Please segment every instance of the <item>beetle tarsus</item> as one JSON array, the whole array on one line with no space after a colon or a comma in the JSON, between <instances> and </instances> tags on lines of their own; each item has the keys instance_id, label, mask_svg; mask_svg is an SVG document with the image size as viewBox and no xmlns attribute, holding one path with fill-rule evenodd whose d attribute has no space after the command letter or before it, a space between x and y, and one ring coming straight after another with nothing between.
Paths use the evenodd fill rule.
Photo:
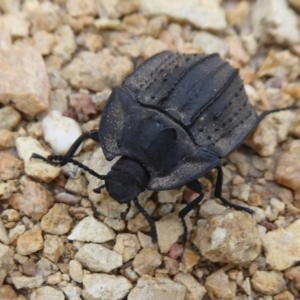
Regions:
<instances>
[{"instance_id":1,"label":"beetle tarsus","mask_svg":"<svg viewBox=\"0 0 300 300\"><path fill-rule=\"evenodd\" d=\"M229 207L234 208L236 210L245 211L250 214L253 215L254 213L255 212L251 209L247 207L241 206L230 202L230 201L223 197L219 197L219 198L223 203L224 204Z\"/></svg>"},{"instance_id":2,"label":"beetle tarsus","mask_svg":"<svg viewBox=\"0 0 300 300\"><path fill-rule=\"evenodd\" d=\"M193 191L199 194L199 196L191 202L184 208L179 212L179 218L180 218L183 225L184 232L182 238L182 244L185 244L187 240L188 234L188 229L184 218L189 212L199 205L199 204L203 199L204 197L203 186L198 180L194 180L186 184L187 187Z\"/></svg>"},{"instance_id":3,"label":"beetle tarsus","mask_svg":"<svg viewBox=\"0 0 300 300\"><path fill-rule=\"evenodd\" d=\"M157 242L157 233L155 223L154 221L144 208L139 204L137 196L133 201L136 206L138 209L143 215L147 220L150 226L151 230L151 233L152 241L155 245Z\"/></svg>"},{"instance_id":4,"label":"beetle tarsus","mask_svg":"<svg viewBox=\"0 0 300 300\"><path fill-rule=\"evenodd\" d=\"M128 213L131 207L131 203L130 201L127 205L127 207L125 211L121 213L121 219L124 220L125 220Z\"/></svg>"},{"instance_id":5,"label":"beetle tarsus","mask_svg":"<svg viewBox=\"0 0 300 300\"><path fill-rule=\"evenodd\" d=\"M215 197L220 199L226 206L236 209L236 210L245 211L250 214L253 215L254 213L255 212L251 209L247 207L242 206L232 203L228 200L226 198L222 197L222 191L223 177L223 173L221 165L216 167L217 171L217 179L215 187Z\"/></svg>"},{"instance_id":6,"label":"beetle tarsus","mask_svg":"<svg viewBox=\"0 0 300 300\"><path fill-rule=\"evenodd\" d=\"M95 219L100 220L100 214L97 210L97 209L94 203L90 200L91 206L91 208L93 212L93 216Z\"/></svg>"},{"instance_id":7,"label":"beetle tarsus","mask_svg":"<svg viewBox=\"0 0 300 300\"><path fill-rule=\"evenodd\" d=\"M184 246L186 244L188 235L188 230L187 225L184 218L181 218L181 221L183 226L184 232L182 236L181 242Z\"/></svg>"},{"instance_id":8,"label":"beetle tarsus","mask_svg":"<svg viewBox=\"0 0 300 300\"><path fill-rule=\"evenodd\" d=\"M274 113L282 111L289 110L299 109L300 107L300 106L296 105L294 105L290 106L281 108L277 108L269 110L263 111L258 117L256 126L268 115Z\"/></svg>"},{"instance_id":9,"label":"beetle tarsus","mask_svg":"<svg viewBox=\"0 0 300 300\"><path fill-rule=\"evenodd\" d=\"M39 154L35 153L33 153L31 157L31 158L38 159L45 161L49 162L48 161L47 158L46 158Z\"/></svg>"},{"instance_id":10,"label":"beetle tarsus","mask_svg":"<svg viewBox=\"0 0 300 300\"><path fill-rule=\"evenodd\" d=\"M67 163L71 163L75 165L94 176L102 180L104 180L106 176L105 175L101 175L96 172L80 162L70 157L58 155L50 155L46 158L38 154L34 153L33 153L31 157L32 158L40 159L43 160L52 165L61 166L63 166L67 164Z\"/></svg>"},{"instance_id":11,"label":"beetle tarsus","mask_svg":"<svg viewBox=\"0 0 300 300\"><path fill-rule=\"evenodd\" d=\"M102 185L97 188L93 189L93 192L99 194L101 193L101 190L106 186L104 184Z\"/></svg>"}]
</instances>

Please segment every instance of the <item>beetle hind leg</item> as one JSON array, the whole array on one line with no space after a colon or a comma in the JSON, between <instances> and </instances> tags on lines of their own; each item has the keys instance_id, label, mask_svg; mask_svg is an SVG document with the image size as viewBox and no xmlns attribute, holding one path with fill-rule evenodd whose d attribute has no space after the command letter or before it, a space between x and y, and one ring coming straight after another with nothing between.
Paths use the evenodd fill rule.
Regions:
<instances>
[{"instance_id":1,"label":"beetle hind leg","mask_svg":"<svg viewBox=\"0 0 300 300\"><path fill-rule=\"evenodd\" d=\"M247 207L242 206L232 203L228 200L223 197L222 196L222 191L223 177L223 173L222 168L223 167L220 166L216 167L217 171L217 179L215 187L215 194L214 192L215 197L220 199L223 203L225 205L229 207L233 208L237 210L245 211L250 214L252 215L254 212L253 210Z\"/></svg>"},{"instance_id":2,"label":"beetle hind leg","mask_svg":"<svg viewBox=\"0 0 300 300\"><path fill-rule=\"evenodd\" d=\"M187 240L188 234L188 230L184 217L191 211L196 207L197 207L204 197L204 191L203 186L198 180L194 180L186 184L187 187L193 191L199 194L199 196L191 202L184 208L179 212L179 218L180 218L183 225L184 231L182 238L182 244L185 244Z\"/></svg>"}]
</instances>

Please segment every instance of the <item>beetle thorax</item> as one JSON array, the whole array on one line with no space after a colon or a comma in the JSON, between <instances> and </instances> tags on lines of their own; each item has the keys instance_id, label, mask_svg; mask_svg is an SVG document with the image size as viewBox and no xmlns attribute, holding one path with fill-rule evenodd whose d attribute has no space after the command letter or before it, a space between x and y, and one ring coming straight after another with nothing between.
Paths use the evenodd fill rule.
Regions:
<instances>
[{"instance_id":1,"label":"beetle thorax","mask_svg":"<svg viewBox=\"0 0 300 300\"><path fill-rule=\"evenodd\" d=\"M112 168L110 172L106 175L105 184L107 190L111 197L120 203L127 203L131 201L141 193L145 190L149 182L149 175L146 169L142 165L142 164L132 159L126 157L122 157Z\"/></svg>"}]
</instances>

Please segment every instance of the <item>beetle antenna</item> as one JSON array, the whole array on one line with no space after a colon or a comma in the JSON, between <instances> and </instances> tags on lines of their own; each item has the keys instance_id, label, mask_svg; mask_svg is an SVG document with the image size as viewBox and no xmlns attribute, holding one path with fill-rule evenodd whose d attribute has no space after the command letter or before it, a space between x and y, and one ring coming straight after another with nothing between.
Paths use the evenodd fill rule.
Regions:
<instances>
[{"instance_id":1,"label":"beetle antenna","mask_svg":"<svg viewBox=\"0 0 300 300\"><path fill-rule=\"evenodd\" d=\"M59 155L50 155L46 158L38 154L34 153L33 153L31 157L32 158L34 158L42 160L50 164L59 166L63 166L67 164L67 163L71 163L75 165L94 176L102 180L104 180L106 176L105 175L101 175L97 173L80 162L70 157L66 157Z\"/></svg>"}]
</instances>

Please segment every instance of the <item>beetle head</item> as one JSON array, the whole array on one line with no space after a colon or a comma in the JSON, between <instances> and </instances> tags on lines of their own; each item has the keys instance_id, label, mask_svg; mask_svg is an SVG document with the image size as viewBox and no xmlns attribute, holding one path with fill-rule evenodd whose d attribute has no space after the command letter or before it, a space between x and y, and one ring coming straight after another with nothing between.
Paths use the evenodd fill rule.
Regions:
<instances>
[{"instance_id":1,"label":"beetle head","mask_svg":"<svg viewBox=\"0 0 300 300\"><path fill-rule=\"evenodd\" d=\"M130 158L122 157L112 168L110 172L106 176L105 181L105 185L107 190L111 197L120 203L128 203L131 201L147 188L149 180L149 175L145 168L138 162Z\"/></svg>"}]
</instances>

